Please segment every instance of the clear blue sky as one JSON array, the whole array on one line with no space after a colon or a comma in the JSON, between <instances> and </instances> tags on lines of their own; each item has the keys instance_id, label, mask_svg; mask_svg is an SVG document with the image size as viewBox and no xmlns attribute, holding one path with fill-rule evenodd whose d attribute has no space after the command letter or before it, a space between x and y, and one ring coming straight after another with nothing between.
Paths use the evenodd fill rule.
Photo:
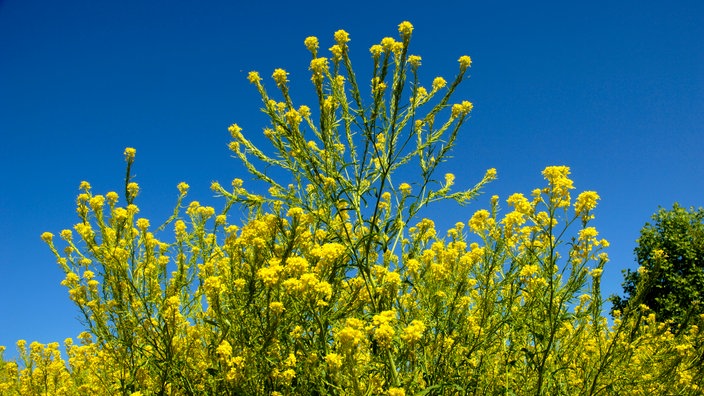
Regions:
<instances>
[{"instance_id":1,"label":"clear blue sky","mask_svg":"<svg viewBox=\"0 0 704 396\"><path fill-rule=\"evenodd\" d=\"M350 33L352 57L357 65L369 65L368 47L385 36L397 36L397 23L407 19L415 25L412 52L423 56L422 72L427 84L438 74L452 79L460 54L472 56L471 76L457 96L476 105L448 168L456 173L458 186L470 187L490 167L498 168L499 178L477 202L467 207L426 212L442 225L467 220L475 210L486 206L490 194L528 193L543 183L539 172L547 165L570 165L578 190L597 190L602 197L595 224L612 245L604 279L605 295L620 291L621 269L634 265L633 250L639 230L660 205L704 206L704 3L700 1L479 2L409 1L292 2L168 1L80 1L0 0L0 170L0 345L8 345L12 356L16 339L60 341L81 331L77 312L60 283L63 275L39 236L44 230L55 233L76 223L74 204L80 180L91 181L96 192L119 190L124 178L123 148L130 146L137 148L136 181L141 184L140 213L156 224L165 219L175 202L177 182L189 182L192 199L211 202L210 181L247 176L228 150L228 125L237 121L249 134L258 136L264 124L257 93L245 78L250 69L269 76L275 67L286 67L297 91L308 95L310 86L304 37L318 35L324 49L332 45L332 33L341 27Z\"/></svg>"}]
</instances>

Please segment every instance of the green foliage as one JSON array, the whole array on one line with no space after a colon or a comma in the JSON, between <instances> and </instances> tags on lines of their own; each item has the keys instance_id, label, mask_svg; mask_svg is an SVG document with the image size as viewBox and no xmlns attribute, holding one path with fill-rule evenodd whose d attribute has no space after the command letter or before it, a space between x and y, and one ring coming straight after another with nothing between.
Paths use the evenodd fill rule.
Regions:
<instances>
[{"instance_id":1,"label":"green foliage","mask_svg":"<svg viewBox=\"0 0 704 396\"><path fill-rule=\"evenodd\" d=\"M624 297L612 296L613 307L612 313L616 310L626 313L637 304L645 304L655 312L659 321L672 321L675 326L685 326L698 315L704 313L704 220L704 209L686 209L675 203L671 210L660 208L652 218L653 222L645 224L641 231L635 253L640 269L636 271L626 270L624 274L625 279L622 285L625 293Z\"/></svg>"}]
</instances>

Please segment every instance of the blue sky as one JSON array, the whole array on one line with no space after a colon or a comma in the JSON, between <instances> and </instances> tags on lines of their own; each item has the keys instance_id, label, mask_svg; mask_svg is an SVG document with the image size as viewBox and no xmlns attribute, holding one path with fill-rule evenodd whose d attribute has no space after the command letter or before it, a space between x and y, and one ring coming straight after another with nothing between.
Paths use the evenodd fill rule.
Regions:
<instances>
[{"instance_id":1,"label":"blue sky","mask_svg":"<svg viewBox=\"0 0 704 396\"><path fill-rule=\"evenodd\" d=\"M332 33L341 28L350 32L353 62L365 68L370 63L368 48L386 36L397 36L397 24L407 19L415 25L412 52L423 56L422 75L428 85L437 74L452 79L460 54L472 56L471 78L461 87L456 98L473 101L474 109L447 169L454 171L458 187L471 187L489 167L497 168L499 177L474 204L459 208L430 208L426 215L447 226L468 219L475 210L487 206L488 196L530 191L542 185L540 171L547 165L570 165L577 190L596 190L602 196L595 225L612 244L603 282L605 295L620 292L621 269L634 266L633 251L639 230L660 205L704 206L704 3L699 1L479 2L422 1L286 2L88 1L0 0L0 165L4 175L0 193L0 343L12 353L15 340L60 341L81 331L77 312L60 283L64 276L38 235L45 231L57 232L76 223L74 204L80 181L88 180L99 194L120 188L124 175L123 148L130 146L137 148L136 179L142 189L138 202L142 214L157 225L172 209L180 180L191 184L190 198L212 203L211 180L227 181L247 174L227 150L227 126L236 121L248 135L260 137L264 122L257 93L245 78L250 69L268 77L276 66L289 70L295 94L310 95L307 52L302 41L311 34L320 37L324 49L333 44Z\"/></svg>"}]
</instances>

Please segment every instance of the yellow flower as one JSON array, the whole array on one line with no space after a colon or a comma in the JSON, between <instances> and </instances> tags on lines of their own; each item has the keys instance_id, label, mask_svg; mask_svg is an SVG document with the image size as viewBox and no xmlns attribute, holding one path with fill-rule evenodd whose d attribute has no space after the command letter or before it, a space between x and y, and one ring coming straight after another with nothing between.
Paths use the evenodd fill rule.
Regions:
<instances>
[{"instance_id":1,"label":"yellow flower","mask_svg":"<svg viewBox=\"0 0 704 396\"><path fill-rule=\"evenodd\" d=\"M265 286L270 287L278 283L279 279L279 275L283 268L279 265L275 265L273 266L260 268L257 272L257 276L264 282Z\"/></svg>"},{"instance_id":2,"label":"yellow flower","mask_svg":"<svg viewBox=\"0 0 704 396\"><path fill-rule=\"evenodd\" d=\"M451 118L456 118L462 115L462 108L461 104L454 104L451 109Z\"/></svg>"},{"instance_id":3,"label":"yellow flower","mask_svg":"<svg viewBox=\"0 0 704 396\"><path fill-rule=\"evenodd\" d=\"M397 42L396 41L396 40L390 37L386 37L382 39L381 44L382 47L384 51L389 52L393 51Z\"/></svg>"},{"instance_id":4,"label":"yellow flower","mask_svg":"<svg viewBox=\"0 0 704 396\"><path fill-rule=\"evenodd\" d=\"M470 57L466 55L459 57L460 68L465 69L471 66L472 61Z\"/></svg>"},{"instance_id":5,"label":"yellow flower","mask_svg":"<svg viewBox=\"0 0 704 396\"><path fill-rule=\"evenodd\" d=\"M176 233L177 238L183 238L187 235L186 232L187 227L184 221L182 220L177 220L174 225L175 235Z\"/></svg>"},{"instance_id":6,"label":"yellow flower","mask_svg":"<svg viewBox=\"0 0 704 396\"><path fill-rule=\"evenodd\" d=\"M411 186L407 183L401 183L399 186L399 191L405 196L410 195L411 193Z\"/></svg>"},{"instance_id":7,"label":"yellow flower","mask_svg":"<svg viewBox=\"0 0 704 396\"><path fill-rule=\"evenodd\" d=\"M344 245L338 243L330 242L332 243L327 243L319 247L316 247L311 250L311 253L326 263L330 263L334 261L343 256L346 251L346 249Z\"/></svg>"},{"instance_id":8,"label":"yellow flower","mask_svg":"<svg viewBox=\"0 0 704 396\"><path fill-rule=\"evenodd\" d=\"M60 234L61 238L65 240L70 241L72 240L72 231L67 229L65 229L60 232Z\"/></svg>"},{"instance_id":9,"label":"yellow flower","mask_svg":"<svg viewBox=\"0 0 704 396\"><path fill-rule=\"evenodd\" d=\"M526 215L531 215L533 212L533 207L526 197L520 193L515 193L510 196L507 201L515 210L517 212Z\"/></svg>"},{"instance_id":10,"label":"yellow flower","mask_svg":"<svg viewBox=\"0 0 704 396\"><path fill-rule=\"evenodd\" d=\"M549 166L544 169L542 173L546 180L547 180L554 195L552 199L556 203L558 207L564 207L569 205L570 197L569 190L574 189L573 182L568 177L570 170L568 166Z\"/></svg>"},{"instance_id":11,"label":"yellow flower","mask_svg":"<svg viewBox=\"0 0 704 396\"><path fill-rule=\"evenodd\" d=\"M112 206L117 202L119 197L117 193L113 191L106 193L106 198L108 202L109 205Z\"/></svg>"},{"instance_id":12,"label":"yellow flower","mask_svg":"<svg viewBox=\"0 0 704 396\"><path fill-rule=\"evenodd\" d=\"M336 333L336 338L340 345L343 349L348 350L353 348L357 346L364 338L364 334L362 331L364 324L360 319L354 318L347 318L345 327Z\"/></svg>"},{"instance_id":13,"label":"yellow flower","mask_svg":"<svg viewBox=\"0 0 704 396\"><path fill-rule=\"evenodd\" d=\"M421 57L416 55L410 55L408 58L408 63L414 68L418 68L421 64Z\"/></svg>"},{"instance_id":14,"label":"yellow flower","mask_svg":"<svg viewBox=\"0 0 704 396\"><path fill-rule=\"evenodd\" d=\"M305 105L301 105L298 111L301 116L301 117L306 118L310 117L311 113L311 111L309 107Z\"/></svg>"},{"instance_id":15,"label":"yellow flower","mask_svg":"<svg viewBox=\"0 0 704 396\"><path fill-rule=\"evenodd\" d=\"M295 370L291 369L287 369L280 374L282 379L286 382L289 383L294 379L296 375Z\"/></svg>"},{"instance_id":16,"label":"yellow flower","mask_svg":"<svg viewBox=\"0 0 704 396\"><path fill-rule=\"evenodd\" d=\"M334 33L334 38L338 45L339 45L344 47L346 43L350 41L349 35L346 31L342 30L339 30Z\"/></svg>"},{"instance_id":17,"label":"yellow flower","mask_svg":"<svg viewBox=\"0 0 704 396\"><path fill-rule=\"evenodd\" d=\"M313 73L313 78L312 78L314 82L322 82L323 77L324 73L328 68L328 59L323 57L319 57L311 60L309 68Z\"/></svg>"},{"instance_id":18,"label":"yellow flower","mask_svg":"<svg viewBox=\"0 0 704 396\"><path fill-rule=\"evenodd\" d=\"M463 101L462 103L456 104L453 105L451 111L451 116L452 118L456 118L460 116L465 116L471 112L473 108L473 104L471 102L467 101Z\"/></svg>"},{"instance_id":19,"label":"yellow flower","mask_svg":"<svg viewBox=\"0 0 704 396\"><path fill-rule=\"evenodd\" d=\"M344 50L342 46L338 44L334 45L330 48L329 49L333 55L333 61L338 62L342 59L342 57Z\"/></svg>"},{"instance_id":20,"label":"yellow flower","mask_svg":"<svg viewBox=\"0 0 704 396\"><path fill-rule=\"evenodd\" d=\"M598 234L598 231L593 227L587 227L579 231L579 239L582 240L586 241L594 239Z\"/></svg>"},{"instance_id":21,"label":"yellow flower","mask_svg":"<svg viewBox=\"0 0 704 396\"><path fill-rule=\"evenodd\" d=\"M537 273L539 269L538 265L525 265L518 274L522 277L529 277Z\"/></svg>"},{"instance_id":22,"label":"yellow flower","mask_svg":"<svg viewBox=\"0 0 704 396\"><path fill-rule=\"evenodd\" d=\"M416 342L420 340L426 327L422 321L418 320L413 320L409 326L404 329L401 338L405 341L411 343Z\"/></svg>"},{"instance_id":23,"label":"yellow flower","mask_svg":"<svg viewBox=\"0 0 704 396\"><path fill-rule=\"evenodd\" d=\"M577 215L581 215L587 221L588 213L596 207L597 202L600 198L598 194L594 191L584 191L578 195L574 205Z\"/></svg>"},{"instance_id":24,"label":"yellow flower","mask_svg":"<svg viewBox=\"0 0 704 396\"><path fill-rule=\"evenodd\" d=\"M472 231L476 233L479 233L486 230L489 224L488 221L490 218L490 214L487 210L481 209L475 212L469 222L469 226Z\"/></svg>"},{"instance_id":25,"label":"yellow flower","mask_svg":"<svg viewBox=\"0 0 704 396\"><path fill-rule=\"evenodd\" d=\"M282 313L285 309L283 302L275 301L269 304L269 307L272 312L276 314L278 314Z\"/></svg>"},{"instance_id":26,"label":"yellow flower","mask_svg":"<svg viewBox=\"0 0 704 396\"><path fill-rule=\"evenodd\" d=\"M184 182L182 182L177 185L177 188L181 194L185 194L188 190L190 186L186 183Z\"/></svg>"},{"instance_id":27,"label":"yellow flower","mask_svg":"<svg viewBox=\"0 0 704 396\"><path fill-rule=\"evenodd\" d=\"M278 68L273 72L272 77L275 81L279 87L280 87L284 86L287 82L287 76L288 74L284 69Z\"/></svg>"},{"instance_id":28,"label":"yellow flower","mask_svg":"<svg viewBox=\"0 0 704 396\"><path fill-rule=\"evenodd\" d=\"M314 36L309 36L304 40L304 44L309 51L315 56L319 47L319 45L318 38Z\"/></svg>"},{"instance_id":29,"label":"yellow flower","mask_svg":"<svg viewBox=\"0 0 704 396\"><path fill-rule=\"evenodd\" d=\"M48 232L45 232L41 234L41 239L46 243L51 243L54 236L52 233Z\"/></svg>"},{"instance_id":30,"label":"yellow flower","mask_svg":"<svg viewBox=\"0 0 704 396\"><path fill-rule=\"evenodd\" d=\"M144 218L141 218L136 221L137 228L138 228L144 231L150 226L150 223L148 219Z\"/></svg>"},{"instance_id":31,"label":"yellow flower","mask_svg":"<svg viewBox=\"0 0 704 396\"><path fill-rule=\"evenodd\" d=\"M221 344L217 347L216 352L221 358L225 360L231 356L232 354L232 347L227 340L225 340L220 343Z\"/></svg>"},{"instance_id":32,"label":"yellow flower","mask_svg":"<svg viewBox=\"0 0 704 396\"><path fill-rule=\"evenodd\" d=\"M323 295L324 296L322 296L324 300L329 300L332 295L332 291L333 293L332 287L328 282L324 281L321 281L315 285L315 291ZM321 304L324 305L326 304Z\"/></svg>"},{"instance_id":33,"label":"yellow flower","mask_svg":"<svg viewBox=\"0 0 704 396\"><path fill-rule=\"evenodd\" d=\"M488 180L495 180L497 176L497 172L495 168L489 168L485 173L485 174L484 178Z\"/></svg>"},{"instance_id":34,"label":"yellow flower","mask_svg":"<svg viewBox=\"0 0 704 396\"><path fill-rule=\"evenodd\" d=\"M370 47L370 52L375 60L379 58L383 51L383 47L382 46L377 44Z\"/></svg>"},{"instance_id":35,"label":"yellow flower","mask_svg":"<svg viewBox=\"0 0 704 396\"><path fill-rule=\"evenodd\" d=\"M261 80L261 78L258 72L254 71L250 71L248 74L248 81L253 84L259 84Z\"/></svg>"},{"instance_id":36,"label":"yellow flower","mask_svg":"<svg viewBox=\"0 0 704 396\"><path fill-rule=\"evenodd\" d=\"M124 153L126 161L127 161L129 162L133 160L136 154L136 150L133 148L129 147L125 149Z\"/></svg>"},{"instance_id":37,"label":"yellow flower","mask_svg":"<svg viewBox=\"0 0 704 396\"><path fill-rule=\"evenodd\" d=\"M237 139L241 137L241 133L242 129L239 125L235 124L233 124L228 127L228 131L230 132L231 136L233 139Z\"/></svg>"},{"instance_id":38,"label":"yellow flower","mask_svg":"<svg viewBox=\"0 0 704 396\"><path fill-rule=\"evenodd\" d=\"M441 89L441 88L445 87L447 83L445 79L441 77L436 77L433 81L432 85L432 89L435 90Z\"/></svg>"},{"instance_id":39,"label":"yellow flower","mask_svg":"<svg viewBox=\"0 0 704 396\"><path fill-rule=\"evenodd\" d=\"M97 195L92 197L89 201L89 203L91 207L94 211L98 211L104 204L105 198L101 195Z\"/></svg>"},{"instance_id":40,"label":"yellow flower","mask_svg":"<svg viewBox=\"0 0 704 396\"><path fill-rule=\"evenodd\" d=\"M290 109L284 116L288 123L290 125L294 127L299 125L303 120L302 116L299 113L299 112L294 109Z\"/></svg>"},{"instance_id":41,"label":"yellow flower","mask_svg":"<svg viewBox=\"0 0 704 396\"><path fill-rule=\"evenodd\" d=\"M329 367L333 369L339 369L342 365L343 361L341 356L335 353L329 353L325 356L325 360Z\"/></svg>"},{"instance_id":42,"label":"yellow flower","mask_svg":"<svg viewBox=\"0 0 704 396\"><path fill-rule=\"evenodd\" d=\"M135 182L129 182L127 186L127 190L131 197L135 197L138 193L139 191L139 187L137 183Z\"/></svg>"},{"instance_id":43,"label":"yellow flower","mask_svg":"<svg viewBox=\"0 0 704 396\"><path fill-rule=\"evenodd\" d=\"M385 348L390 347L392 339L395 333L393 327L387 323L382 323L375 329L373 337L377 342L380 347Z\"/></svg>"},{"instance_id":44,"label":"yellow flower","mask_svg":"<svg viewBox=\"0 0 704 396\"><path fill-rule=\"evenodd\" d=\"M388 396L405 396L405 390L402 388L397 388L393 387L395 388L389 388L388 392Z\"/></svg>"},{"instance_id":45,"label":"yellow flower","mask_svg":"<svg viewBox=\"0 0 704 396\"><path fill-rule=\"evenodd\" d=\"M400 24L399 23L398 29L401 36L404 39L410 38L411 35L413 30L413 26L410 22L406 21L405 21Z\"/></svg>"},{"instance_id":46,"label":"yellow flower","mask_svg":"<svg viewBox=\"0 0 704 396\"><path fill-rule=\"evenodd\" d=\"M424 124L424 121L422 120L416 120L414 126L414 131L419 132L421 131ZM427 92L426 93L427 95Z\"/></svg>"}]
</instances>

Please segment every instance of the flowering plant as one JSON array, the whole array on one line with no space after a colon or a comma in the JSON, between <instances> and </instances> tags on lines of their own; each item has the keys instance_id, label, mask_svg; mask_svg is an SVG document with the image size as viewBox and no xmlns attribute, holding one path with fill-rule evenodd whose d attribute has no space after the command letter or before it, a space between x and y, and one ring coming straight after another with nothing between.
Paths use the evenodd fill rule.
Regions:
<instances>
[{"instance_id":1,"label":"flowering plant","mask_svg":"<svg viewBox=\"0 0 704 396\"><path fill-rule=\"evenodd\" d=\"M400 41L388 37L370 48L373 64L370 94L362 93L353 70L346 31L336 31L330 58L319 57L319 39L310 36L304 43L312 55L310 69L318 103L314 108L293 104L286 70L276 69L272 76L280 99L270 96L260 75L254 71L247 76L261 95L270 124L264 131L274 150L264 150L248 139L237 124L230 126L231 149L251 173L268 186L268 194L253 194L238 178L227 188L215 182L211 188L225 200L221 210L193 201L180 213L189 186L182 182L174 214L159 228L140 216L136 202L140 187L129 177L137 151L124 150L128 168L122 205L118 193L95 194L85 181L77 201L78 224L60 233L65 248L59 252L50 233L43 235L66 275L63 283L82 314L88 332L79 335L80 344L66 340L67 362L62 361L57 344L19 343L20 363L0 361L0 390L9 394L271 394L433 395L456 394L646 394L666 392L700 393L702 335L696 325L677 335L642 307L633 306L635 314L609 325L604 315L599 286L608 244L590 224L599 196L589 190L572 199L573 184L566 166L551 166L542 171L547 184L527 196L517 193L507 198L509 211L502 216L498 197L492 197L490 208L477 210L467 223L459 222L445 234L439 234L432 219L416 218L421 208L440 199L468 203L497 174L493 168L471 189L454 191L455 176L434 179L437 167L445 161L473 107L469 101L450 102L472 61L468 56L459 57L459 71L450 84L439 76L425 89L418 74L422 57L408 53L413 26L405 21L399 25ZM232 224L227 215L236 206L249 209L243 224ZM285 176L271 177L262 167L280 169Z\"/></svg>"}]
</instances>

